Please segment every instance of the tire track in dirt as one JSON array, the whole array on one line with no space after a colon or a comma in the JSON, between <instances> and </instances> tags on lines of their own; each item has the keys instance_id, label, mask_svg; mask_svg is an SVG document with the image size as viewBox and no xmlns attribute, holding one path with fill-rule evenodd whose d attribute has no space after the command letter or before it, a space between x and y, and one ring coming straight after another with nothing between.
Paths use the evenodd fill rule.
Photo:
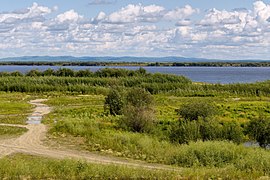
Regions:
<instances>
[{"instance_id":1,"label":"tire track in dirt","mask_svg":"<svg viewBox=\"0 0 270 180\"><path fill-rule=\"evenodd\" d=\"M180 171L180 168L174 168L169 166L157 164L150 164L142 162L134 161L128 161L123 159L110 157L99 155L92 153L87 153L78 151L68 150L57 150L46 146L41 142L46 138L47 127L43 124L41 124L42 117L47 114L50 113L51 109L50 107L42 103L47 99L37 99L30 101L30 104L35 105L35 108L33 112L28 118L28 125L22 125L0 124L0 125L5 126L20 127L24 127L28 129L28 131L19 137L15 138L0 140L0 158L9 155L13 153L22 153L47 157L50 157L60 159L66 158L71 159L83 160L88 162L102 164L115 164L127 166L148 168L149 169L156 169L167 170Z\"/></svg>"}]
</instances>

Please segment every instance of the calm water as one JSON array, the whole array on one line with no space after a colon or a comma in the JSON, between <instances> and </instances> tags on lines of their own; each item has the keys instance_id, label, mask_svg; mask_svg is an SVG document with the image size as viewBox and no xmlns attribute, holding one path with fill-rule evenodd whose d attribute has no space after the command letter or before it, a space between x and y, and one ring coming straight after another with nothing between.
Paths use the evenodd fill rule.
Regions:
<instances>
[{"instance_id":1,"label":"calm water","mask_svg":"<svg viewBox=\"0 0 270 180\"><path fill-rule=\"evenodd\" d=\"M166 73L179 75L183 75L189 78L193 81L197 82L220 83L224 84L229 83L238 83L262 81L270 79L270 67L144 67L148 72L155 73L157 72L162 73ZM57 66L0 66L0 71L12 72L13 71L19 71L24 73L32 69L45 70L49 68L54 69L64 68L63 67ZM105 68L105 66L65 66L65 68L69 68L74 70L87 69L92 71L96 71L101 68ZM124 68L134 70L140 67L124 67L106 66L113 68Z\"/></svg>"}]
</instances>

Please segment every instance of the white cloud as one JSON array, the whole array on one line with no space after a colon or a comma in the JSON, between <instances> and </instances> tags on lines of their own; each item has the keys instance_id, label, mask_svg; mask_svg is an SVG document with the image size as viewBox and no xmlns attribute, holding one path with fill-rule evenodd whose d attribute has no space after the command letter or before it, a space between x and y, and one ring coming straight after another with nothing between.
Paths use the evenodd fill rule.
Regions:
<instances>
[{"instance_id":1,"label":"white cloud","mask_svg":"<svg viewBox=\"0 0 270 180\"><path fill-rule=\"evenodd\" d=\"M118 1L116 0L93 0L91 1L87 4L92 5L99 5L110 4L114 4Z\"/></svg>"},{"instance_id":2,"label":"white cloud","mask_svg":"<svg viewBox=\"0 0 270 180\"><path fill-rule=\"evenodd\" d=\"M78 21L78 20L83 18L83 16L81 16L76 12L72 9L72 10L67 11L62 14L60 14L56 17L56 21L58 21L62 23L66 21L74 21L72 22Z\"/></svg>"},{"instance_id":3,"label":"white cloud","mask_svg":"<svg viewBox=\"0 0 270 180\"><path fill-rule=\"evenodd\" d=\"M129 55L144 56L177 56L236 59L239 58L256 58L269 59L270 31L270 6L262 1L255 1L251 10L241 9L235 9L230 11L224 10L219 10L214 8L205 13L201 13L194 18L192 15L199 13L199 10L188 5L174 9L170 9L157 5L130 4L112 13L100 12L93 19L88 19L72 9L62 13L57 13L57 7L50 8L33 3L31 7L19 10L0 13L0 56L7 56L34 55L68 55L85 56L83 55L96 56L112 55L119 56Z\"/></svg>"},{"instance_id":4,"label":"white cloud","mask_svg":"<svg viewBox=\"0 0 270 180\"><path fill-rule=\"evenodd\" d=\"M177 21L175 25L178 26L188 26L192 25L192 22L188 19L185 19Z\"/></svg>"},{"instance_id":5,"label":"white cloud","mask_svg":"<svg viewBox=\"0 0 270 180\"><path fill-rule=\"evenodd\" d=\"M99 22L103 23L122 24L133 23L144 22L148 22L155 23L161 21L176 20L180 20L186 18L199 11L197 9L193 9L191 6L187 5L186 6L182 8L178 8L171 10L166 10L164 7L156 5L152 5L144 6L141 4L136 5L132 4L127 5L127 6L122 8L118 11L112 13L107 16L103 16L105 15L104 13L100 14L95 18L93 20L94 23L99 23Z\"/></svg>"},{"instance_id":6,"label":"white cloud","mask_svg":"<svg viewBox=\"0 0 270 180\"><path fill-rule=\"evenodd\" d=\"M184 6L186 7L181 8L177 8L173 10L168 11L164 16L165 19L170 20L178 20L186 18L190 16L195 13L198 13L199 11L198 9L194 9L189 5Z\"/></svg>"}]
</instances>

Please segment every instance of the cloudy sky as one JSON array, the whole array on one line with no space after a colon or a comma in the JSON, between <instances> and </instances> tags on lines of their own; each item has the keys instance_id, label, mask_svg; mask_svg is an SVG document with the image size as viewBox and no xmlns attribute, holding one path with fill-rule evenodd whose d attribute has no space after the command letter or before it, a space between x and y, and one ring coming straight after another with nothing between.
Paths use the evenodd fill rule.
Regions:
<instances>
[{"instance_id":1,"label":"cloudy sky","mask_svg":"<svg viewBox=\"0 0 270 180\"><path fill-rule=\"evenodd\" d=\"M228 59L270 59L270 1L238 0L215 1L211 0L146 0L142 1L136 0L48 0L44 1L38 0L34 1L28 0L11 0L0 2L0 58L17 56L48 55L56 56L61 55L84 56L149 56L153 57L168 56L177 56L203 58Z\"/></svg>"}]
</instances>

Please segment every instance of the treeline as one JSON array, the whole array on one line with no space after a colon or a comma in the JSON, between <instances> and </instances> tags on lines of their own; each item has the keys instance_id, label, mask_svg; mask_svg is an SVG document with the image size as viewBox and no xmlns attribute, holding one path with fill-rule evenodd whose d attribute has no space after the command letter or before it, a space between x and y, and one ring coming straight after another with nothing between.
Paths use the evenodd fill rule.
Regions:
<instances>
[{"instance_id":1,"label":"treeline","mask_svg":"<svg viewBox=\"0 0 270 180\"><path fill-rule=\"evenodd\" d=\"M0 62L0 65L9 65L28 66L147 66L148 63L140 62L103 62L85 61L73 61L69 62L61 61L57 62L53 61L10 61L8 62Z\"/></svg>"},{"instance_id":2,"label":"treeline","mask_svg":"<svg viewBox=\"0 0 270 180\"><path fill-rule=\"evenodd\" d=\"M9 65L30 66L81 66L146 66L153 66L184 67L270 67L270 62L265 61L259 62L241 62L235 61L227 62L221 61L223 62L103 62L81 61L77 61L67 62L63 61L59 62L41 61L35 61L31 62L27 61L23 62L23 61L14 61L9 62L0 62L0 65Z\"/></svg>"},{"instance_id":3,"label":"treeline","mask_svg":"<svg viewBox=\"0 0 270 180\"><path fill-rule=\"evenodd\" d=\"M270 67L270 62L186 62L188 63L182 62L184 63L179 62L175 62L174 64L173 62L171 66L184 66L189 67L193 66L206 67Z\"/></svg>"},{"instance_id":4,"label":"treeline","mask_svg":"<svg viewBox=\"0 0 270 180\"><path fill-rule=\"evenodd\" d=\"M94 72L87 70L74 71L70 69L63 68L56 70L49 69L44 71L32 70L24 74L19 72L0 72L0 91L35 92L48 92L52 91L86 93L96 93L107 94L109 87L118 86L124 88L130 88L139 87L146 90L152 94L157 94L161 93L179 96L188 96L208 97L233 95L242 96L266 96L270 95L270 81L246 84L195 84L191 82L191 80L183 76L172 75L156 73L155 74L147 73L145 69L141 68L137 70L115 69L111 69L107 68Z\"/></svg>"},{"instance_id":5,"label":"treeline","mask_svg":"<svg viewBox=\"0 0 270 180\"><path fill-rule=\"evenodd\" d=\"M22 73L18 71L10 72L0 72L0 77L16 76L14 77L21 76L19 77L26 76L34 77L39 76L48 76L69 77L117 77L124 77L145 76L151 76L151 74L146 72L146 70L142 68L140 68L137 70L118 69L114 68L107 68L101 69L95 72L93 72L87 69L80 70L76 71L68 68L61 68L57 70L55 70L48 68L50 69L48 69L44 71L40 71L36 69L31 70L26 73ZM176 77L178 76L173 76Z\"/></svg>"},{"instance_id":6,"label":"treeline","mask_svg":"<svg viewBox=\"0 0 270 180\"><path fill-rule=\"evenodd\" d=\"M10 72L12 73L4 72L0 72L0 91L14 92L46 92L55 91L66 92L89 93L106 93L108 89L113 86L120 86L124 88L137 87L144 87L152 93L156 93L159 92L159 86L163 84L170 84L174 87L169 86L162 89L173 89L179 86L187 85L192 84L191 80L183 76L170 75L157 73L153 74L147 73L145 69L141 68L135 71L123 69L111 69L107 68L94 72L88 70L84 70L74 71L70 69L63 68L56 70L49 69L44 71L32 70L24 74L19 72ZM154 87L149 87L150 83L156 86Z\"/></svg>"}]
</instances>

